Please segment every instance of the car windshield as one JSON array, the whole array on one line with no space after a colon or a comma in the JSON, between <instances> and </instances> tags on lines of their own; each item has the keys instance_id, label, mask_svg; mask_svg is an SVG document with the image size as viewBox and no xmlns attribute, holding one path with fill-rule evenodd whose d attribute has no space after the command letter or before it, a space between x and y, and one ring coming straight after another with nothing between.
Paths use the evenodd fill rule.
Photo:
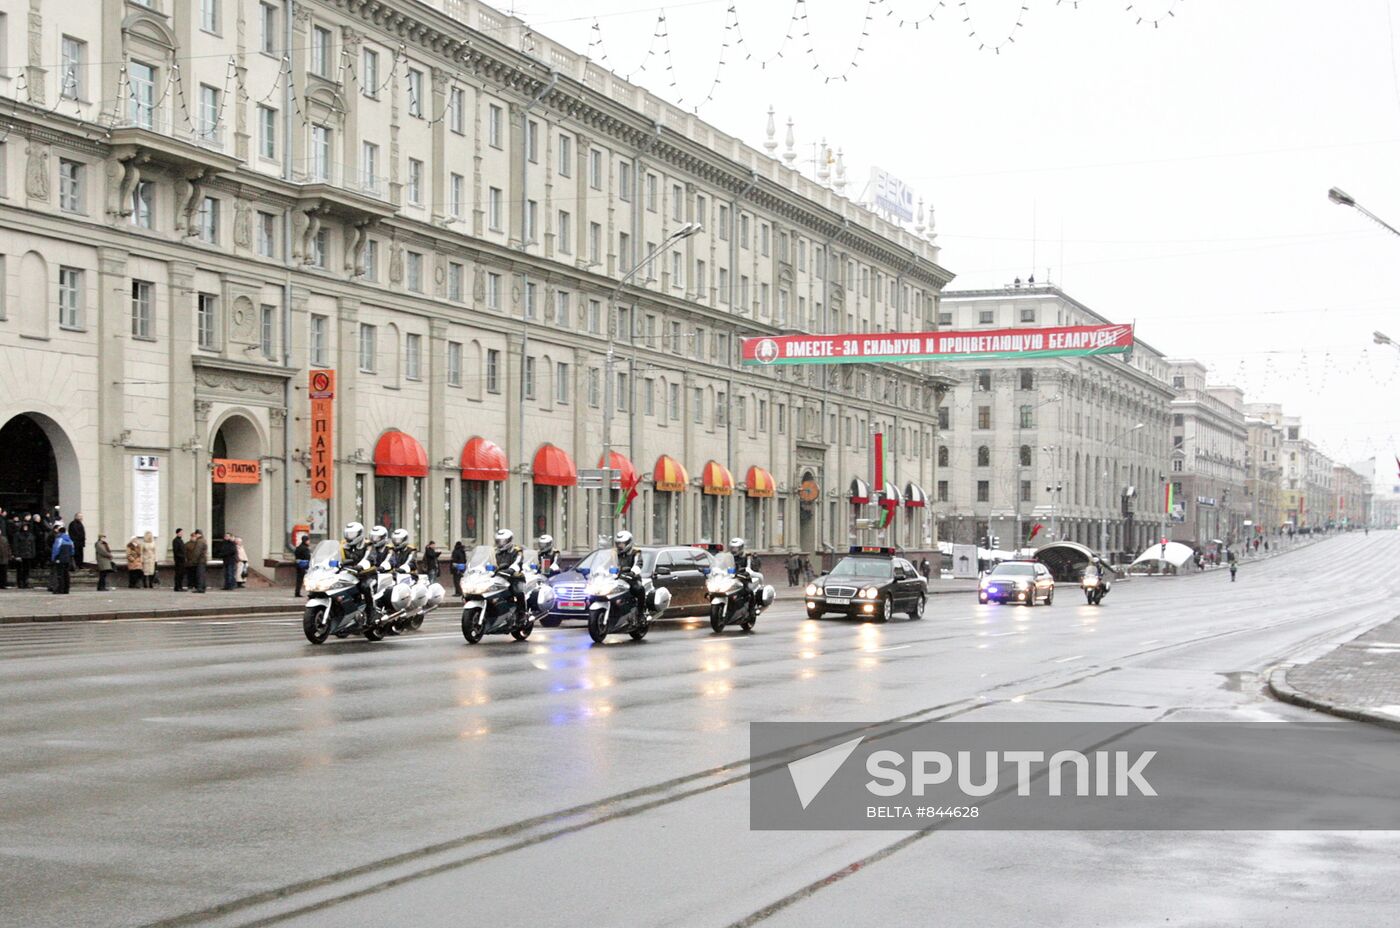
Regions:
<instances>
[{"instance_id":1,"label":"car windshield","mask_svg":"<svg viewBox=\"0 0 1400 928\"><path fill-rule=\"evenodd\" d=\"M1004 563L998 565L991 571L990 576L997 577L1031 577L1035 575L1035 571L1033 565L1027 564L1008 564Z\"/></svg>"},{"instance_id":2,"label":"car windshield","mask_svg":"<svg viewBox=\"0 0 1400 928\"><path fill-rule=\"evenodd\" d=\"M833 579L890 579L892 575L892 560L880 558L866 558L848 557L837 563L828 576Z\"/></svg>"}]
</instances>

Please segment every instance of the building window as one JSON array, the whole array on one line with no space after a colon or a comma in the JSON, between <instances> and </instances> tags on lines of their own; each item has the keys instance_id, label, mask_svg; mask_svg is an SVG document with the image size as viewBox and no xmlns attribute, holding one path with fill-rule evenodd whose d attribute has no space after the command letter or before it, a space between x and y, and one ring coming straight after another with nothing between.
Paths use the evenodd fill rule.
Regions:
<instances>
[{"instance_id":1,"label":"building window","mask_svg":"<svg viewBox=\"0 0 1400 928\"><path fill-rule=\"evenodd\" d=\"M572 172L572 140L570 136L560 134L558 138L557 174L562 177L570 177Z\"/></svg>"},{"instance_id":2,"label":"building window","mask_svg":"<svg viewBox=\"0 0 1400 928\"><path fill-rule=\"evenodd\" d=\"M1033 407L1029 405L1022 405L1019 409L1019 427L1023 429L1035 428L1033 412Z\"/></svg>"},{"instance_id":3,"label":"building window","mask_svg":"<svg viewBox=\"0 0 1400 928\"><path fill-rule=\"evenodd\" d=\"M770 227L766 224L761 224L760 229L761 255L765 257L770 256Z\"/></svg>"},{"instance_id":4,"label":"building window","mask_svg":"<svg viewBox=\"0 0 1400 928\"><path fill-rule=\"evenodd\" d=\"M133 280L131 291L131 336L138 339L154 339L153 303L154 285L148 281Z\"/></svg>"},{"instance_id":5,"label":"building window","mask_svg":"<svg viewBox=\"0 0 1400 928\"><path fill-rule=\"evenodd\" d=\"M539 163L539 123L533 120L527 120L525 136L525 143L527 158L530 163Z\"/></svg>"},{"instance_id":6,"label":"building window","mask_svg":"<svg viewBox=\"0 0 1400 928\"><path fill-rule=\"evenodd\" d=\"M1021 369L1018 371L1019 379L1019 389L1023 391L1032 391L1035 387L1034 371L1031 369Z\"/></svg>"},{"instance_id":7,"label":"building window","mask_svg":"<svg viewBox=\"0 0 1400 928\"><path fill-rule=\"evenodd\" d=\"M555 401L560 404L568 404L570 400L569 364L564 362L557 362L555 368Z\"/></svg>"},{"instance_id":8,"label":"building window","mask_svg":"<svg viewBox=\"0 0 1400 928\"><path fill-rule=\"evenodd\" d=\"M947 480L937 480L936 491L937 501L946 503L949 499L949 484Z\"/></svg>"},{"instance_id":9,"label":"building window","mask_svg":"<svg viewBox=\"0 0 1400 928\"><path fill-rule=\"evenodd\" d=\"M1024 467L1028 467L1032 465L1032 448L1028 445L1020 445L1019 454L1020 465Z\"/></svg>"},{"instance_id":10,"label":"building window","mask_svg":"<svg viewBox=\"0 0 1400 928\"><path fill-rule=\"evenodd\" d=\"M276 55L278 50L278 11L276 7L263 2L260 6L261 33L260 40L260 51L265 54Z\"/></svg>"},{"instance_id":11,"label":"building window","mask_svg":"<svg viewBox=\"0 0 1400 928\"><path fill-rule=\"evenodd\" d=\"M739 218L740 238L740 247L746 249L749 247L750 221L748 214L741 213Z\"/></svg>"},{"instance_id":12,"label":"building window","mask_svg":"<svg viewBox=\"0 0 1400 928\"><path fill-rule=\"evenodd\" d=\"M451 262L448 268L448 299L459 302L464 299L465 266L461 263Z\"/></svg>"},{"instance_id":13,"label":"building window","mask_svg":"<svg viewBox=\"0 0 1400 928\"><path fill-rule=\"evenodd\" d=\"M730 233L729 231L730 215L728 206L724 204L720 204L718 208L718 236L721 241L728 241Z\"/></svg>"},{"instance_id":14,"label":"building window","mask_svg":"<svg viewBox=\"0 0 1400 928\"><path fill-rule=\"evenodd\" d=\"M359 76L360 89L363 96L373 99L378 97L380 87L379 74L379 55L376 50L367 47L362 50L361 72Z\"/></svg>"},{"instance_id":15,"label":"building window","mask_svg":"<svg viewBox=\"0 0 1400 928\"><path fill-rule=\"evenodd\" d=\"M311 180L318 182L327 182L330 178L332 159L332 131L328 126L314 125L311 129Z\"/></svg>"},{"instance_id":16,"label":"building window","mask_svg":"<svg viewBox=\"0 0 1400 928\"><path fill-rule=\"evenodd\" d=\"M588 372L587 386L588 398L589 407L596 408L600 405L601 381L601 372L596 368L590 368Z\"/></svg>"},{"instance_id":17,"label":"building window","mask_svg":"<svg viewBox=\"0 0 1400 928\"><path fill-rule=\"evenodd\" d=\"M378 273L380 246L378 241L371 239L366 239L362 256L365 279L378 282L379 277Z\"/></svg>"},{"instance_id":18,"label":"building window","mask_svg":"<svg viewBox=\"0 0 1400 928\"><path fill-rule=\"evenodd\" d=\"M321 269L326 269L328 262L330 230L324 227L318 230L312 241L312 247L310 262L312 266Z\"/></svg>"},{"instance_id":19,"label":"building window","mask_svg":"<svg viewBox=\"0 0 1400 928\"><path fill-rule=\"evenodd\" d=\"M559 210L557 216L556 247L561 254L572 254L572 247L571 213L563 210Z\"/></svg>"},{"instance_id":20,"label":"building window","mask_svg":"<svg viewBox=\"0 0 1400 928\"><path fill-rule=\"evenodd\" d=\"M555 323L561 327L568 327L571 322L570 292L558 289L555 293Z\"/></svg>"},{"instance_id":21,"label":"building window","mask_svg":"<svg viewBox=\"0 0 1400 928\"><path fill-rule=\"evenodd\" d=\"M625 160L618 163L618 195L619 199L626 202L630 202L632 195L632 165Z\"/></svg>"},{"instance_id":22,"label":"building window","mask_svg":"<svg viewBox=\"0 0 1400 928\"><path fill-rule=\"evenodd\" d=\"M462 344L451 340L447 344L447 354L446 373L447 385L453 387L462 387Z\"/></svg>"},{"instance_id":23,"label":"building window","mask_svg":"<svg viewBox=\"0 0 1400 928\"><path fill-rule=\"evenodd\" d=\"M503 232L503 193L502 188L490 187L488 191L488 226L492 231Z\"/></svg>"},{"instance_id":24,"label":"building window","mask_svg":"<svg viewBox=\"0 0 1400 928\"><path fill-rule=\"evenodd\" d=\"M84 212L84 179L82 163L66 159L59 159L59 189L60 207L64 212L79 213Z\"/></svg>"},{"instance_id":25,"label":"building window","mask_svg":"<svg viewBox=\"0 0 1400 928\"><path fill-rule=\"evenodd\" d=\"M197 295L196 314L196 321L197 343L199 348L212 351L218 347L217 340L218 306L216 294L201 293Z\"/></svg>"},{"instance_id":26,"label":"building window","mask_svg":"<svg viewBox=\"0 0 1400 928\"><path fill-rule=\"evenodd\" d=\"M424 165L422 161L418 159L410 158L408 164L408 199L410 204L422 206L423 202L423 187Z\"/></svg>"},{"instance_id":27,"label":"building window","mask_svg":"<svg viewBox=\"0 0 1400 928\"><path fill-rule=\"evenodd\" d=\"M619 371L616 375L616 382L615 386L616 394L615 406L617 411L622 412L628 411L630 404L630 392L628 375Z\"/></svg>"},{"instance_id":28,"label":"building window","mask_svg":"<svg viewBox=\"0 0 1400 928\"><path fill-rule=\"evenodd\" d=\"M938 449L937 458L937 466L942 467L949 467L949 450L947 446L940 445Z\"/></svg>"},{"instance_id":29,"label":"building window","mask_svg":"<svg viewBox=\"0 0 1400 928\"><path fill-rule=\"evenodd\" d=\"M488 308L499 310L501 308L502 286L502 276L498 273L492 272L488 272L486 282L486 296Z\"/></svg>"},{"instance_id":30,"label":"building window","mask_svg":"<svg viewBox=\"0 0 1400 928\"><path fill-rule=\"evenodd\" d=\"M588 252L588 260L591 265L596 266L601 263L601 245L602 229L600 224L595 222L590 222L589 227Z\"/></svg>"},{"instance_id":31,"label":"building window","mask_svg":"<svg viewBox=\"0 0 1400 928\"><path fill-rule=\"evenodd\" d=\"M1036 320L1036 309L1027 307L1020 310L1020 321L1023 323L1034 323Z\"/></svg>"},{"instance_id":32,"label":"building window","mask_svg":"<svg viewBox=\"0 0 1400 928\"><path fill-rule=\"evenodd\" d=\"M667 418L671 421L679 421L680 415L680 384L673 383L668 385L667 402Z\"/></svg>"},{"instance_id":33,"label":"building window","mask_svg":"<svg viewBox=\"0 0 1400 928\"><path fill-rule=\"evenodd\" d=\"M378 157L379 149L377 145L365 140L362 144L361 165L361 188L370 192L378 192Z\"/></svg>"},{"instance_id":34,"label":"building window","mask_svg":"<svg viewBox=\"0 0 1400 928\"><path fill-rule=\"evenodd\" d=\"M984 369L975 371L976 390L980 392L991 392L992 380L991 371Z\"/></svg>"},{"instance_id":35,"label":"building window","mask_svg":"<svg viewBox=\"0 0 1400 928\"><path fill-rule=\"evenodd\" d=\"M937 324L940 326L948 326L953 324L953 314L950 312L941 312L937 314Z\"/></svg>"},{"instance_id":36,"label":"building window","mask_svg":"<svg viewBox=\"0 0 1400 928\"><path fill-rule=\"evenodd\" d=\"M672 219L678 222L683 220L684 216L684 196L683 187L679 184L673 184L671 190Z\"/></svg>"},{"instance_id":37,"label":"building window","mask_svg":"<svg viewBox=\"0 0 1400 928\"><path fill-rule=\"evenodd\" d=\"M978 447L976 454L977 467L986 467L990 466L990 450L988 446L984 445Z\"/></svg>"},{"instance_id":38,"label":"building window","mask_svg":"<svg viewBox=\"0 0 1400 928\"><path fill-rule=\"evenodd\" d=\"M314 73L324 78L330 78L330 69L332 42L332 35L329 29L319 26L313 26L311 38L310 59L311 68Z\"/></svg>"},{"instance_id":39,"label":"building window","mask_svg":"<svg viewBox=\"0 0 1400 928\"><path fill-rule=\"evenodd\" d=\"M980 310L978 316L978 322L982 325L989 325L994 323L994 312L990 310Z\"/></svg>"},{"instance_id":40,"label":"building window","mask_svg":"<svg viewBox=\"0 0 1400 928\"><path fill-rule=\"evenodd\" d=\"M976 484L976 498L977 502L989 502L989 488L990 482L986 480L979 480Z\"/></svg>"},{"instance_id":41,"label":"building window","mask_svg":"<svg viewBox=\"0 0 1400 928\"><path fill-rule=\"evenodd\" d=\"M536 242L536 233L538 210L538 204L536 200L531 199L526 202L524 217L523 243L527 246Z\"/></svg>"},{"instance_id":42,"label":"building window","mask_svg":"<svg viewBox=\"0 0 1400 928\"><path fill-rule=\"evenodd\" d=\"M461 220L464 216L465 186L465 178L462 174L452 173L450 177L449 194L449 208L451 216Z\"/></svg>"},{"instance_id":43,"label":"building window","mask_svg":"<svg viewBox=\"0 0 1400 928\"><path fill-rule=\"evenodd\" d=\"M600 150L592 149L589 154L589 181L590 187L597 190L601 190L603 185L603 154Z\"/></svg>"},{"instance_id":44,"label":"building window","mask_svg":"<svg viewBox=\"0 0 1400 928\"><path fill-rule=\"evenodd\" d=\"M260 307L259 326L259 346L263 357L269 360L276 360L275 349L275 328L276 306L263 303Z\"/></svg>"},{"instance_id":45,"label":"building window","mask_svg":"<svg viewBox=\"0 0 1400 928\"><path fill-rule=\"evenodd\" d=\"M132 225L142 228L150 229L154 227L153 214L155 187L152 181L139 181L132 192L132 210L131 221Z\"/></svg>"},{"instance_id":46,"label":"building window","mask_svg":"<svg viewBox=\"0 0 1400 928\"><path fill-rule=\"evenodd\" d=\"M258 148L260 156L265 159L277 159L277 110L267 106L258 105Z\"/></svg>"},{"instance_id":47,"label":"building window","mask_svg":"<svg viewBox=\"0 0 1400 928\"><path fill-rule=\"evenodd\" d=\"M532 281L526 281L524 291L524 318L533 320L538 317L538 305L537 301L538 289L538 285Z\"/></svg>"},{"instance_id":48,"label":"building window","mask_svg":"<svg viewBox=\"0 0 1400 928\"><path fill-rule=\"evenodd\" d=\"M977 428L982 430L991 429L991 406L978 406L977 413Z\"/></svg>"},{"instance_id":49,"label":"building window","mask_svg":"<svg viewBox=\"0 0 1400 928\"><path fill-rule=\"evenodd\" d=\"M649 417L654 416L655 412L655 381L651 378L645 378L643 386L643 414Z\"/></svg>"},{"instance_id":50,"label":"building window","mask_svg":"<svg viewBox=\"0 0 1400 928\"><path fill-rule=\"evenodd\" d=\"M221 93L216 87L200 84L198 99L199 133L200 140L217 142L219 138L218 125L220 118L220 103Z\"/></svg>"},{"instance_id":51,"label":"building window","mask_svg":"<svg viewBox=\"0 0 1400 928\"><path fill-rule=\"evenodd\" d=\"M1176 427L1184 427L1184 414L1178 413L1173 415L1173 425Z\"/></svg>"},{"instance_id":52,"label":"building window","mask_svg":"<svg viewBox=\"0 0 1400 928\"><path fill-rule=\"evenodd\" d=\"M498 149L503 148L503 112L502 107L496 104L490 104L488 108L488 142L490 146Z\"/></svg>"},{"instance_id":53,"label":"building window","mask_svg":"<svg viewBox=\"0 0 1400 928\"><path fill-rule=\"evenodd\" d=\"M1185 389L1185 379L1183 375L1174 375L1172 378L1172 386L1176 389Z\"/></svg>"},{"instance_id":54,"label":"building window","mask_svg":"<svg viewBox=\"0 0 1400 928\"><path fill-rule=\"evenodd\" d=\"M406 85L407 91L407 107L409 115L418 118L423 118L424 113L423 100L423 71L410 68L407 73Z\"/></svg>"},{"instance_id":55,"label":"building window","mask_svg":"<svg viewBox=\"0 0 1400 928\"><path fill-rule=\"evenodd\" d=\"M651 212L657 212L659 195L658 197L659 179L655 174L648 173L646 179L646 209Z\"/></svg>"},{"instance_id":56,"label":"building window","mask_svg":"<svg viewBox=\"0 0 1400 928\"><path fill-rule=\"evenodd\" d=\"M423 292L423 254L409 250L406 254L406 265L407 285L409 290L419 293Z\"/></svg>"},{"instance_id":57,"label":"building window","mask_svg":"<svg viewBox=\"0 0 1400 928\"><path fill-rule=\"evenodd\" d=\"M313 313L310 318L309 347L309 360L312 367L322 368L326 367L328 362L328 317Z\"/></svg>"},{"instance_id":58,"label":"building window","mask_svg":"<svg viewBox=\"0 0 1400 928\"><path fill-rule=\"evenodd\" d=\"M61 39L60 94L61 98L79 100L85 97L87 43L66 35Z\"/></svg>"},{"instance_id":59,"label":"building window","mask_svg":"<svg viewBox=\"0 0 1400 928\"><path fill-rule=\"evenodd\" d=\"M259 211L257 215L257 251L260 256L267 258L274 258L275 248L275 229L276 217L270 213Z\"/></svg>"},{"instance_id":60,"label":"building window","mask_svg":"<svg viewBox=\"0 0 1400 928\"><path fill-rule=\"evenodd\" d=\"M210 33L218 34L220 30L220 17L219 0L200 0L200 19L201 29Z\"/></svg>"},{"instance_id":61,"label":"building window","mask_svg":"<svg viewBox=\"0 0 1400 928\"><path fill-rule=\"evenodd\" d=\"M1020 480L1020 498L1021 502L1031 502L1031 481L1027 480Z\"/></svg>"},{"instance_id":62,"label":"building window","mask_svg":"<svg viewBox=\"0 0 1400 928\"><path fill-rule=\"evenodd\" d=\"M154 127L155 87L156 72L153 66L132 59L128 67L127 76L129 91L129 119L132 125L144 128Z\"/></svg>"},{"instance_id":63,"label":"building window","mask_svg":"<svg viewBox=\"0 0 1400 928\"><path fill-rule=\"evenodd\" d=\"M464 134L465 91L458 87L454 87L449 91L448 100L448 117L449 127L453 133L460 135Z\"/></svg>"},{"instance_id":64,"label":"building window","mask_svg":"<svg viewBox=\"0 0 1400 928\"><path fill-rule=\"evenodd\" d=\"M414 333L407 333L405 340L405 366L404 371L405 379L413 381L421 381L421 366L422 338L420 334Z\"/></svg>"},{"instance_id":65,"label":"building window","mask_svg":"<svg viewBox=\"0 0 1400 928\"><path fill-rule=\"evenodd\" d=\"M588 303L588 312L587 323L588 331L593 334L601 334L601 301L594 299L590 299Z\"/></svg>"},{"instance_id":66,"label":"building window","mask_svg":"<svg viewBox=\"0 0 1400 928\"><path fill-rule=\"evenodd\" d=\"M377 353L377 334L376 327L362 322L359 327L359 370L368 373L374 373L376 369Z\"/></svg>"},{"instance_id":67,"label":"building window","mask_svg":"<svg viewBox=\"0 0 1400 928\"><path fill-rule=\"evenodd\" d=\"M489 393L496 394L501 393L500 382L500 351L496 349L488 349L486 353L486 369L485 374L486 388Z\"/></svg>"}]
</instances>

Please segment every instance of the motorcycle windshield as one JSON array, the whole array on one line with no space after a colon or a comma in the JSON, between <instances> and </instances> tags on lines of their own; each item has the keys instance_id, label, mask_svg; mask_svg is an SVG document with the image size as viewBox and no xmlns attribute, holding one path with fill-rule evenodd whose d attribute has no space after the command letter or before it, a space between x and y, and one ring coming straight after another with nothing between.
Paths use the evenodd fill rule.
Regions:
<instances>
[{"instance_id":1,"label":"motorcycle windshield","mask_svg":"<svg viewBox=\"0 0 1400 928\"><path fill-rule=\"evenodd\" d=\"M736 568L736 563L733 555L728 552L723 552L713 556L713 561L711 569L711 576L720 575L727 575Z\"/></svg>"},{"instance_id":2,"label":"motorcycle windshield","mask_svg":"<svg viewBox=\"0 0 1400 928\"><path fill-rule=\"evenodd\" d=\"M522 556L524 568L527 574L533 574L538 572L540 568L540 560L538 550L533 548L524 548Z\"/></svg>"},{"instance_id":3,"label":"motorcycle windshield","mask_svg":"<svg viewBox=\"0 0 1400 928\"><path fill-rule=\"evenodd\" d=\"M472 551L467 563L466 573L480 572L485 574L487 565L495 566L495 552L493 548L484 545L475 547Z\"/></svg>"},{"instance_id":4,"label":"motorcycle windshield","mask_svg":"<svg viewBox=\"0 0 1400 928\"><path fill-rule=\"evenodd\" d=\"M340 544L333 540L326 540L319 543L312 552L309 565L309 569L330 569L334 562L338 562L341 554Z\"/></svg>"},{"instance_id":5,"label":"motorcycle windshield","mask_svg":"<svg viewBox=\"0 0 1400 928\"><path fill-rule=\"evenodd\" d=\"M602 596L610 593L618 579L617 573L618 563L615 551L599 552L593 557L585 595L592 596Z\"/></svg>"}]
</instances>

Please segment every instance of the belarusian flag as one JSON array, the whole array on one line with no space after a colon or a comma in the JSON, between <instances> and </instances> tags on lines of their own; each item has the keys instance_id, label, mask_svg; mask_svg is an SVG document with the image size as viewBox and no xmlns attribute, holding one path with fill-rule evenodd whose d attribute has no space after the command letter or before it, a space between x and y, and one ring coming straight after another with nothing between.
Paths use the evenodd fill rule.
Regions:
<instances>
[{"instance_id":1,"label":"belarusian flag","mask_svg":"<svg viewBox=\"0 0 1400 928\"><path fill-rule=\"evenodd\" d=\"M620 488L622 492L616 510L616 514L619 518L624 515L638 494L636 489L640 478L634 474L630 481L624 475Z\"/></svg>"},{"instance_id":2,"label":"belarusian flag","mask_svg":"<svg viewBox=\"0 0 1400 928\"><path fill-rule=\"evenodd\" d=\"M1043 527L1043 524L1036 522L1031 529L1027 541L1031 541L1040 532Z\"/></svg>"}]
</instances>

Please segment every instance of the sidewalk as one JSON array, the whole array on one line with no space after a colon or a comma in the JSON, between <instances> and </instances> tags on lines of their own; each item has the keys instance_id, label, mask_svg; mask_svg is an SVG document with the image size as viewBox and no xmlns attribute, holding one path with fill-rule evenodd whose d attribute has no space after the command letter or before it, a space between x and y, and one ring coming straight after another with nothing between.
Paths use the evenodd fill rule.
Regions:
<instances>
[{"instance_id":1,"label":"sidewalk","mask_svg":"<svg viewBox=\"0 0 1400 928\"><path fill-rule=\"evenodd\" d=\"M1368 722L1400 730L1400 619L1395 619L1367 632L1318 659L1306 664L1278 668L1269 676L1268 687L1272 695L1283 701L1350 719Z\"/></svg>"},{"instance_id":2,"label":"sidewalk","mask_svg":"<svg viewBox=\"0 0 1400 928\"><path fill-rule=\"evenodd\" d=\"M42 588L23 590L11 588L0 591L0 624L65 621L246 615L251 614L301 614L305 600L292 597L290 588L222 590L213 587L205 594L175 592L169 587L150 589L121 589L99 592L92 588L75 588L67 595L55 595Z\"/></svg>"}]
</instances>

